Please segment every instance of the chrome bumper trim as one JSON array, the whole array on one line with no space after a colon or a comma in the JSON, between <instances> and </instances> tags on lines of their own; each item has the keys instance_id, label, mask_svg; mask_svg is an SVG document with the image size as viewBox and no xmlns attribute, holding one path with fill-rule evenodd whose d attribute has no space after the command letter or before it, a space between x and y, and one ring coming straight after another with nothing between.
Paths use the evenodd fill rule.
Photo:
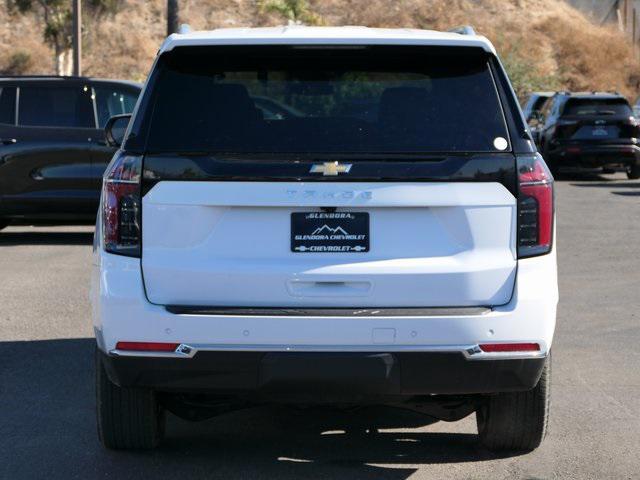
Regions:
<instances>
[{"instance_id":1,"label":"chrome bumper trim","mask_svg":"<svg viewBox=\"0 0 640 480\"><path fill-rule=\"evenodd\" d=\"M333 308L315 307L307 308L285 307L263 307L259 308L241 307L218 307L196 306L169 305L164 308L169 313L177 315L200 315L233 317L237 316L244 317L434 317L465 316L478 316L490 313L493 308L487 307L399 307L390 308L374 307L352 308Z\"/></svg>"},{"instance_id":2,"label":"chrome bumper trim","mask_svg":"<svg viewBox=\"0 0 640 480\"><path fill-rule=\"evenodd\" d=\"M146 357L184 359L193 358L198 351L252 351L275 352L382 352L386 353L403 352L421 352L462 353L466 359L472 361L491 360L530 359L543 358L547 356L547 349L542 345L540 351L533 352L529 351L519 352L483 352L477 344L473 345L294 345L240 345L218 344L183 344L178 346L174 352L167 352L127 351L115 349L109 351L109 355L124 357Z\"/></svg>"}]
</instances>

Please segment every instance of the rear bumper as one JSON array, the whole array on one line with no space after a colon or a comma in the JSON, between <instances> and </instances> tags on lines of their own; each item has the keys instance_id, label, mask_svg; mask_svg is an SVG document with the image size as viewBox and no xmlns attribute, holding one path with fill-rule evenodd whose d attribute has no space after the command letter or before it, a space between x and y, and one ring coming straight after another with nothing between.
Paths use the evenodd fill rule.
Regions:
<instances>
[{"instance_id":1,"label":"rear bumper","mask_svg":"<svg viewBox=\"0 0 640 480\"><path fill-rule=\"evenodd\" d=\"M113 255L97 250L95 254L91 288L94 329L99 348L112 380L123 385L138 385L168 390L265 392L272 388L271 372L276 370L279 385L281 376L287 378L285 385L303 389L311 383L340 390L349 387L366 391L371 388L360 383L359 378L367 378L367 371L386 371L377 363L384 359L390 373L370 379L376 392L408 394L447 393L483 393L527 389L536 384L542 363L550 350L555 326L558 295L555 253L518 261L517 279L511 300L505 305L482 309L434 309L430 312L385 312L363 316L334 312L316 316L293 311L284 313L207 311L181 312L150 303L145 296L138 259ZM540 344L540 351L513 354L477 352L478 343L533 342ZM121 352L115 348L118 341L178 343L182 346L175 351L166 353Z\"/></svg>"},{"instance_id":2,"label":"rear bumper","mask_svg":"<svg viewBox=\"0 0 640 480\"><path fill-rule=\"evenodd\" d=\"M476 394L528 390L536 386L546 358L491 360L470 363L461 353L444 352L275 352L201 351L187 361L175 358L123 357L101 354L103 363L111 381L122 386L140 386L168 392L192 392L220 395L231 395L248 400L282 400L288 402L319 403L342 401L363 401L377 397L437 394Z\"/></svg>"},{"instance_id":3,"label":"rear bumper","mask_svg":"<svg viewBox=\"0 0 640 480\"><path fill-rule=\"evenodd\" d=\"M586 167L600 167L610 165L632 165L640 163L640 147L632 144L605 144L563 143L548 151L548 157L559 166Z\"/></svg>"}]
</instances>

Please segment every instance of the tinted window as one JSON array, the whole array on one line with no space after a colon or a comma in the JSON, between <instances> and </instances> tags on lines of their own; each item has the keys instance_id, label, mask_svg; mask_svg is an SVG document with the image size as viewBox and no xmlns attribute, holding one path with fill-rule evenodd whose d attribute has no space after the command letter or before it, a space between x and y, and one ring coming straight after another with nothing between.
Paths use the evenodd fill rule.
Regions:
<instances>
[{"instance_id":1,"label":"tinted window","mask_svg":"<svg viewBox=\"0 0 640 480\"><path fill-rule=\"evenodd\" d=\"M558 103L557 100L557 96L556 99L550 99L546 102L543 105L540 111L544 119L548 119L551 114L551 111L554 106Z\"/></svg>"},{"instance_id":2,"label":"tinted window","mask_svg":"<svg viewBox=\"0 0 640 480\"><path fill-rule=\"evenodd\" d=\"M543 110L546 104L550 103L550 97L542 96L537 97L537 98L530 100L531 108L528 113L527 121L529 125L533 127L538 126L543 115Z\"/></svg>"},{"instance_id":3,"label":"tinted window","mask_svg":"<svg viewBox=\"0 0 640 480\"><path fill-rule=\"evenodd\" d=\"M478 49L407 47L374 47L350 49L273 47L180 47L163 55L159 64L160 74L155 87L155 102L148 145L150 151L260 152L287 153L323 152L408 152L497 151L493 141L498 137L508 138L486 53ZM265 113L267 101L289 114Z\"/></svg>"},{"instance_id":4,"label":"tinted window","mask_svg":"<svg viewBox=\"0 0 640 480\"><path fill-rule=\"evenodd\" d=\"M132 112L138 97L138 93L133 91L116 86L110 86L94 86L99 127L103 128L110 117L121 114L130 113Z\"/></svg>"},{"instance_id":5,"label":"tinted window","mask_svg":"<svg viewBox=\"0 0 640 480\"><path fill-rule=\"evenodd\" d=\"M541 97L538 97L532 109L532 111L539 111L543 108L545 104L549 99L549 97L539 96Z\"/></svg>"},{"instance_id":6,"label":"tinted window","mask_svg":"<svg viewBox=\"0 0 640 480\"><path fill-rule=\"evenodd\" d=\"M95 128L95 121L93 111L92 95L91 90L88 86L34 86L20 87L18 123L23 126L62 127L72 127Z\"/></svg>"},{"instance_id":7,"label":"tinted window","mask_svg":"<svg viewBox=\"0 0 640 480\"><path fill-rule=\"evenodd\" d=\"M11 124L15 124L15 107L16 87L0 87L0 123Z\"/></svg>"},{"instance_id":8,"label":"tinted window","mask_svg":"<svg viewBox=\"0 0 640 480\"><path fill-rule=\"evenodd\" d=\"M631 108L627 101L623 99L582 99L574 98L568 100L563 112L564 115L620 115L631 116L633 113Z\"/></svg>"}]
</instances>

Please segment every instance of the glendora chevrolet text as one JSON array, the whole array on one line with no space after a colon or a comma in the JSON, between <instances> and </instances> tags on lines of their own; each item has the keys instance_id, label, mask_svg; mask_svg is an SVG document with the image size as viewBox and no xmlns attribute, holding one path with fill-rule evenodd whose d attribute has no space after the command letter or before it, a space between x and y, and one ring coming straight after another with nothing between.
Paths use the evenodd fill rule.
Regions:
<instances>
[{"instance_id":1,"label":"glendora chevrolet text","mask_svg":"<svg viewBox=\"0 0 640 480\"><path fill-rule=\"evenodd\" d=\"M491 43L467 28L450 32L292 26L284 28L228 29L172 35L162 44L133 114L110 118L105 137L119 148L105 172L94 245L92 283L93 322L96 340L98 434L105 447L116 449L153 448L162 440L166 411L190 420L204 419L226 410L261 404L345 407L383 405L411 409L448 422L476 413L480 444L494 450L533 450L545 437L549 412L551 353L558 297L554 235L554 181L529 132L511 85ZM266 115L259 104L277 104L288 115Z\"/></svg>"}]
</instances>

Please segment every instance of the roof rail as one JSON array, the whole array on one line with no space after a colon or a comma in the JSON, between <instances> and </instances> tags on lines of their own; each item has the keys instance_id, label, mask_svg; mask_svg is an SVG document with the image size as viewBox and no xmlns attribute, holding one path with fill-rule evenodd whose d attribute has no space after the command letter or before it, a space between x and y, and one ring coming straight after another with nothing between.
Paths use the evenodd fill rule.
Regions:
<instances>
[{"instance_id":1,"label":"roof rail","mask_svg":"<svg viewBox=\"0 0 640 480\"><path fill-rule=\"evenodd\" d=\"M469 25L465 25L463 26L459 26L448 30L449 33L455 33L463 35L476 35L476 33L473 27Z\"/></svg>"},{"instance_id":2,"label":"roof rail","mask_svg":"<svg viewBox=\"0 0 640 480\"><path fill-rule=\"evenodd\" d=\"M192 30L190 25L185 23L180 25L177 33L182 34L186 34L191 33Z\"/></svg>"}]
</instances>

